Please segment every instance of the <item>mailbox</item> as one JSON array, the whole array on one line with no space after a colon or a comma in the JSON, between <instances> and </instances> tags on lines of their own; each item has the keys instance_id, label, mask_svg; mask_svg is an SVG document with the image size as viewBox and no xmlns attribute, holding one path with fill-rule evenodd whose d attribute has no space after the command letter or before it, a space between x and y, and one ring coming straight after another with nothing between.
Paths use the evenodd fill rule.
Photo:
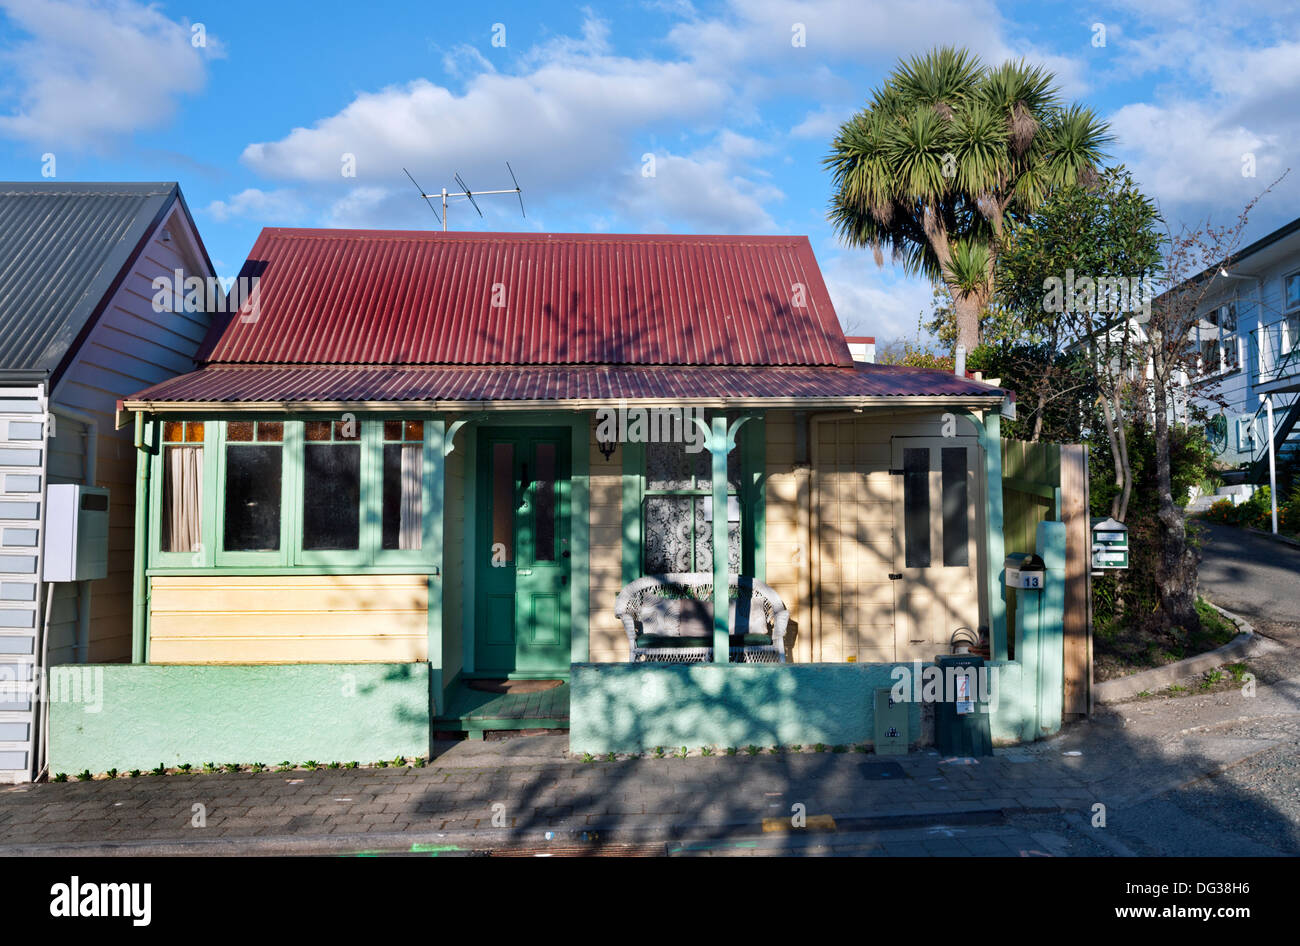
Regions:
<instances>
[{"instance_id":1,"label":"mailbox","mask_svg":"<svg viewBox=\"0 0 1300 946\"><path fill-rule=\"evenodd\" d=\"M1014 554L1006 557L1004 562L1005 584L1008 588L1039 590L1043 589L1046 572L1043 560L1036 554Z\"/></svg>"},{"instance_id":2,"label":"mailbox","mask_svg":"<svg viewBox=\"0 0 1300 946\"><path fill-rule=\"evenodd\" d=\"M1123 569L1129 567L1128 531L1126 525L1112 518L1094 518L1091 523L1092 545L1092 569Z\"/></svg>"}]
</instances>

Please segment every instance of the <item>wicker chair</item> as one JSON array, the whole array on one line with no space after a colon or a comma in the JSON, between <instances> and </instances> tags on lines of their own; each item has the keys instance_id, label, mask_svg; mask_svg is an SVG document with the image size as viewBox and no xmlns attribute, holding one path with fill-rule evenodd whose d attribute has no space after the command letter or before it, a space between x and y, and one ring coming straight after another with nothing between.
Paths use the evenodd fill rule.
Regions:
<instances>
[{"instance_id":1,"label":"wicker chair","mask_svg":"<svg viewBox=\"0 0 1300 946\"><path fill-rule=\"evenodd\" d=\"M643 577L628 584L617 596L614 609L628 636L631 662L701 662L713 660L712 603L713 577L711 573L685 573ZM756 579L732 574L729 583L730 661L735 662L759 662L782 663L786 661L784 638L790 614L773 588Z\"/></svg>"}]
</instances>

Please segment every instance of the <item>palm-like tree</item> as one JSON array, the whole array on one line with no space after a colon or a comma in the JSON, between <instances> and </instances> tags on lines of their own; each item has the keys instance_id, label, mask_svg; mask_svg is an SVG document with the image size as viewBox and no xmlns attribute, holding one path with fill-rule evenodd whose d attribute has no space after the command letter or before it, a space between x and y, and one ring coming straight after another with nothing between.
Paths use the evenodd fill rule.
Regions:
<instances>
[{"instance_id":1,"label":"palm-like tree","mask_svg":"<svg viewBox=\"0 0 1300 946\"><path fill-rule=\"evenodd\" d=\"M871 96L867 107L841 126L825 163L833 172L834 190L828 218L847 245L872 248L878 265L887 246L908 273L921 273L946 285L952 294L958 329L957 343L970 351L979 343L979 316L994 294L997 254L1007 226L1019 215L1032 211L1056 188L1093 179L1111 135L1093 110L1077 105L1062 106L1052 74L1019 61L988 68L967 51L944 47L901 63Z\"/></svg>"}]
</instances>

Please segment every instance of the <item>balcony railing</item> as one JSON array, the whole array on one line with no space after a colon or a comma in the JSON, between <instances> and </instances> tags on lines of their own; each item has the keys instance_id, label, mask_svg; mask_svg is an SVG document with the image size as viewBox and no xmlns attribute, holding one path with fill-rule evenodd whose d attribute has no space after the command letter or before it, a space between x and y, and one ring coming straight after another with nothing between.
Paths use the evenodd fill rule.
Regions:
<instances>
[{"instance_id":1,"label":"balcony railing","mask_svg":"<svg viewBox=\"0 0 1300 946\"><path fill-rule=\"evenodd\" d=\"M1250 332L1250 360L1256 383L1266 383L1300 376L1300 315L1293 315L1276 322L1260 326Z\"/></svg>"}]
</instances>

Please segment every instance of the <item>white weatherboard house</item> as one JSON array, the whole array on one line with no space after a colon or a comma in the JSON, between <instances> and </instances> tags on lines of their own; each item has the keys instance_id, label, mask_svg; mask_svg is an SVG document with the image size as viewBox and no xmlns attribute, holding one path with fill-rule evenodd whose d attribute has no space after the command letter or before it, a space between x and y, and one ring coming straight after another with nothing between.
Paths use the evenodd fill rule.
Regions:
<instances>
[{"instance_id":1,"label":"white weatherboard house","mask_svg":"<svg viewBox=\"0 0 1300 946\"><path fill-rule=\"evenodd\" d=\"M115 429L117 400L146 386L192 369L194 355L210 324L209 308L176 302L171 311L157 311L158 280L212 279L214 272L177 183L0 183L0 783L29 780L40 764L39 688L46 667L58 664L125 661L131 658L135 451L132 431ZM106 566L102 580L48 582L69 549L46 540L59 526L59 499L49 488L63 483L95 487L85 505L107 507Z\"/></svg>"},{"instance_id":2,"label":"white weatherboard house","mask_svg":"<svg viewBox=\"0 0 1300 946\"><path fill-rule=\"evenodd\" d=\"M1223 464L1244 468L1246 482L1267 484L1269 431L1263 396L1271 397L1274 416L1273 443L1279 463L1300 451L1300 329L1300 217L1239 251L1230 265L1219 272L1205 300L1195 338L1199 353L1200 376L1192 379L1192 393L1207 408L1212 418L1207 430Z\"/></svg>"}]
</instances>

